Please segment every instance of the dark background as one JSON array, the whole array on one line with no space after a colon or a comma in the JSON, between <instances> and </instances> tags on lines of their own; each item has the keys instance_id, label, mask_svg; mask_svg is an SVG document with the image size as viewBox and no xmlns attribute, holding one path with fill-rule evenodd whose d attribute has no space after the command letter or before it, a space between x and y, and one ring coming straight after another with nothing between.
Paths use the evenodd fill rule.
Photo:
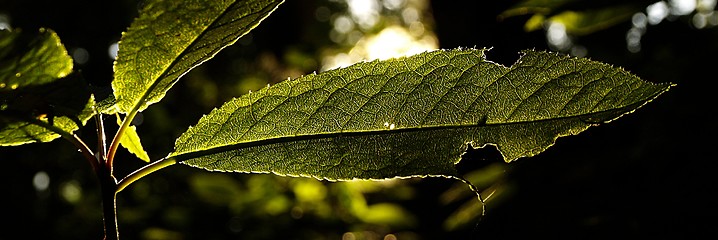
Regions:
<instances>
[{"instance_id":1,"label":"dark background","mask_svg":"<svg viewBox=\"0 0 718 240\"><path fill-rule=\"evenodd\" d=\"M421 239L536 238L604 239L617 237L707 239L718 237L716 195L718 188L714 151L716 147L715 88L718 51L718 28L695 29L688 22L688 16L649 26L643 38L641 52L632 53L626 49L626 31L632 26L629 19L605 29L574 38L574 42L585 47L588 58L621 67L648 81L659 83L676 83L676 87L640 109L613 122L594 127L576 136L564 137L541 155L508 164L502 178L512 186L512 192L494 206L489 205L487 215L463 228L451 231L442 230L441 224L458 206L438 204L437 196L453 185L455 181L434 178L402 181L416 193L413 198L396 201L414 215L417 223L409 228L382 228L376 231ZM227 86L239 86L249 71L256 78L268 78L275 82L285 79L289 68L307 73L317 69L316 63L297 68L282 57L289 51L298 51L308 58L317 58L320 46L332 44L327 38L328 27L313 18L315 7L334 4L318 1L288 1L251 33L252 41L234 45L188 75L170 91L165 99L144 112L144 124L137 127L153 160L171 151L173 140L198 118L237 93L224 90ZM3 218L0 239L42 239L99 239L102 235L102 219L97 185L90 167L67 141L0 148ZM180 165L165 169L143 179L144 195L137 190L121 192L118 197L121 237L128 239L340 239L344 232L374 229L356 221L306 216L300 219L253 212L237 218L228 213L227 208L204 203L191 189L190 178L204 171ZM0 13L9 16L11 27L30 30L45 27L55 30L69 51L80 46L90 52L90 61L76 67L100 93L107 94L112 76L112 61L106 54L108 45L118 40L137 13L138 1L0 1ZM529 16L518 16L498 21L497 16L518 1L430 1L434 30L441 48L472 47L491 47L487 59L509 66L516 60L523 49L550 50L543 31L525 32L522 26ZM74 203L64 201L58 192L67 181L82 187L82 200ZM122 176L144 164L125 152L119 152L118 175ZM38 171L46 172L52 181L48 190L39 192L32 187L31 180ZM275 56L277 68L261 69L254 64L264 56ZM462 171L468 172L489 163L485 162L464 163ZM253 176L231 175L232 179L244 183ZM84 132L90 140L93 134L90 123ZM233 222L242 226L242 231L230 231ZM163 229L153 235L149 229ZM108 124L108 132L112 132L114 125ZM268 177L280 182L289 180Z\"/></svg>"}]
</instances>

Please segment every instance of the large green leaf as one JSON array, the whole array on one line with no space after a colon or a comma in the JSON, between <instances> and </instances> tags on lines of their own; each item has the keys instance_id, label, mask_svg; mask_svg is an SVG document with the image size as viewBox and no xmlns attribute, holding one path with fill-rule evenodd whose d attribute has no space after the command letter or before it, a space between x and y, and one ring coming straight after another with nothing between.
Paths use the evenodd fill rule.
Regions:
<instances>
[{"instance_id":1,"label":"large green leaf","mask_svg":"<svg viewBox=\"0 0 718 240\"><path fill-rule=\"evenodd\" d=\"M144 110L147 106L160 100L179 78L193 68L210 59L223 48L234 43L239 38L255 27L282 2L275 0L250 0L246 1L232 0L193 0L187 1L149 0L140 12L139 16L123 35L119 44L119 52L114 66L115 78L112 83L119 111L125 113Z\"/></svg>"},{"instance_id":2,"label":"large green leaf","mask_svg":"<svg viewBox=\"0 0 718 240\"><path fill-rule=\"evenodd\" d=\"M41 29L38 34L28 34L22 33L18 30L11 31L0 31L0 98L0 146L15 145L36 142L46 142L51 141L59 137L61 132L70 133L78 129L95 113L92 109L94 102L87 84L78 73L72 74L73 62L57 36L51 29Z\"/></svg>"},{"instance_id":3,"label":"large green leaf","mask_svg":"<svg viewBox=\"0 0 718 240\"><path fill-rule=\"evenodd\" d=\"M536 155L552 145L558 137L577 134L591 126L615 119L638 108L669 89L671 84L650 84L623 70L602 63L545 52L525 51L517 63L508 68L484 59L484 50L470 49L434 51L404 58L359 63L346 68L308 75L294 80L288 80L232 100L207 115L177 139L175 149L168 157L188 165L215 171L254 172L269 172L281 175L306 176L329 180L370 179L421 176L443 176L459 178L455 166L469 146L495 145L507 162Z\"/></svg>"}]
</instances>

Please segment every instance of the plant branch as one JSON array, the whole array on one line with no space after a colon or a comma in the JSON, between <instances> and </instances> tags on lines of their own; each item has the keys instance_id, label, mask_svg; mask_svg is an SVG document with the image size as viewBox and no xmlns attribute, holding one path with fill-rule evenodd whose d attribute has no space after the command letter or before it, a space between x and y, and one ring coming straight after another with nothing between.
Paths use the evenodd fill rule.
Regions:
<instances>
[{"instance_id":1,"label":"plant branch","mask_svg":"<svg viewBox=\"0 0 718 240\"><path fill-rule=\"evenodd\" d=\"M117 194L130 184L149 174L171 165L172 165L178 162L173 158L166 158L159 160L145 166L131 173L118 182L116 192Z\"/></svg>"},{"instance_id":2,"label":"plant branch","mask_svg":"<svg viewBox=\"0 0 718 240\"><path fill-rule=\"evenodd\" d=\"M22 119L28 122L45 128L54 132L58 134L73 144L83 155L88 161L91 165L94 171L96 172L100 170L100 167L97 159L88 146L76 135L65 131L55 126L45 122L35 119Z\"/></svg>"}]
</instances>

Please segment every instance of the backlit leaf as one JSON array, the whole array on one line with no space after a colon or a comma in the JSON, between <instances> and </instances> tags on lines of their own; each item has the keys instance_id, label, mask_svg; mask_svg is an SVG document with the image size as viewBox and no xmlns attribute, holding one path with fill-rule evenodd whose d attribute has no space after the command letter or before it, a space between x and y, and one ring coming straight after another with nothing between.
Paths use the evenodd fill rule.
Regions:
<instances>
[{"instance_id":1,"label":"backlit leaf","mask_svg":"<svg viewBox=\"0 0 718 240\"><path fill-rule=\"evenodd\" d=\"M649 83L621 69L593 61L545 52L526 51L513 66L507 67L485 60L484 49L458 49L433 51L404 58L359 63L348 67L288 80L232 100L205 116L178 138L174 150L168 157L188 165L213 171L249 172L312 177L331 180L372 179L424 176L440 176L460 178L455 168L468 146L478 147L494 144L506 162L539 154L554 143L558 137L577 134L591 126L610 121L635 110L669 89L671 85Z\"/></svg>"},{"instance_id":2,"label":"backlit leaf","mask_svg":"<svg viewBox=\"0 0 718 240\"><path fill-rule=\"evenodd\" d=\"M150 162L150 159L147 153L144 149L141 143L139 135L137 133L135 126L129 126L126 131L123 135L120 144L131 153L138 157L140 159L146 162ZM120 116L116 114L117 125L121 125Z\"/></svg>"},{"instance_id":3,"label":"backlit leaf","mask_svg":"<svg viewBox=\"0 0 718 240\"><path fill-rule=\"evenodd\" d=\"M182 1L150 0L140 12L139 16L123 35L119 44L119 52L114 66L115 78L112 83L119 112L124 113L143 110L149 105L159 101L180 77L195 67L210 59L222 49L231 44L255 27L279 5L282 1L266 0L219 0L215 1L199 0Z\"/></svg>"}]
</instances>

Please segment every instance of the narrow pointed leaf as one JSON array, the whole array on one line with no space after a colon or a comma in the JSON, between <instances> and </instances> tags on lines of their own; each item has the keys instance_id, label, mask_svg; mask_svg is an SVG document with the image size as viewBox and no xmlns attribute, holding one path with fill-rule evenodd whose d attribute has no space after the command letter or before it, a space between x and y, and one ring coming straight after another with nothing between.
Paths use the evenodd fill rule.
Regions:
<instances>
[{"instance_id":1,"label":"narrow pointed leaf","mask_svg":"<svg viewBox=\"0 0 718 240\"><path fill-rule=\"evenodd\" d=\"M18 145L35 142L46 142L54 140L60 136L59 132L71 133L83 126L94 113L92 109L94 102L87 84L79 73L72 73L73 64L71 58L55 33L49 29L42 29L36 34L26 34L16 30L11 32L4 30L0 32L0 146L7 146Z\"/></svg>"},{"instance_id":2,"label":"narrow pointed leaf","mask_svg":"<svg viewBox=\"0 0 718 240\"><path fill-rule=\"evenodd\" d=\"M222 49L231 44L255 27L275 9L282 2L273 0L222 0L218 1L196 0L185 1L149 0L140 12L139 16L123 35L119 44L119 52L114 66L115 78L112 83L119 111L125 113L144 110L148 105L159 101L180 77L195 67L210 59Z\"/></svg>"},{"instance_id":3,"label":"narrow pointed leaf","mask_svg":"<svg viewBox=\"0 0 718 240\"><path fill-rule=\"evenodd\" d=\"M136 156L140 159L146 162L150 162L150 159L147 153L144 149L141 143L139 135L137 133L135 126L129 126L123 135L120 141L120 145ZM120 115L116 114L117 124L121 126L121 121L119 116Z\"/></svg>"},{"instance_id":4,"label":"narrow pointed leaf","mask_svg":"<svg viewBox=\"0 0 718 240\"><path fill-rule=\"evenodd\" d=\"M359 63L348 67L285 81L230 101L206 116L177 139L174 150L168 157L188 165L214 171L255 172L269 172L281 175L306 176L329 180L368 179L421 176L444 176L458 178L455 167L468 145L479 146L494 144L507 162L536 155L552 145L558 137L577 134L591 126L609 121L631 112L669 89L671 85L646 82L621 69L597 62L545 52L525 51L517 63L509 68L486 60L483 49L433 51L405 58Z\"/></svg>"}]
</instances>

